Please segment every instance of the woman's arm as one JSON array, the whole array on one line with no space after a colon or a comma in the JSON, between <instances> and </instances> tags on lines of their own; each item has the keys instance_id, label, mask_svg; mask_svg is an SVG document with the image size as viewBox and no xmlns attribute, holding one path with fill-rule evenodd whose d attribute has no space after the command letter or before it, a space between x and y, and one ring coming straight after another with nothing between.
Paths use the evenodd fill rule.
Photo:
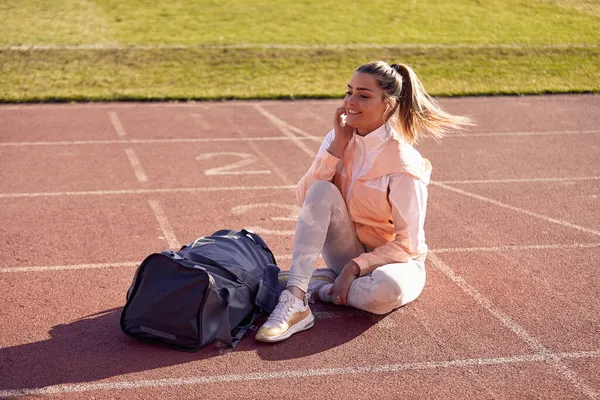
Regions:
<instances>
[{"instance_id":1,"label":"woman's arm","mask_svg":"<svg viewBox=\"0 0 600 400\"><path fill-rule=\"evenodd\" d=\"M406 262L412 259L424 257L427 251L423 230L426 212L427 198L427 186L423 181L407 174L395 174L390 177L389 187L390 191L389 197L392 208L392 212L395 234L393 240L375 249L371 252L362 254L353 260L359 267L361 276L368 274L378 267L390 263Z\"/></svg>"},{"instance_id":2,"label":"woman's arm","mask_svg":"<svg viewBox=\"0 0 600 400\"><path fill-rule=\"evenodd\" d=\"M340 158L333 156L328 150L333 140L335 134L333 129L326 136L321 145L316 157L311 166L304 176L299 181L296 188L296 198L298 206L302 206L307 192L314 182L320 180L332 181L336 171L337 165L340 160Z\"/></svg>"},{"instance_id":3,"label":"woman's arm","mask_svg":"<svg viewBox=\"0 0 600 400\"><path fill-rule=\"evenodd\" d=\"M342 122L342 117L346 112L344 107L340 107L335 110L333 123L334 129L327 134L311 167L299 182L297 186L296 193L297 204L302 207L307 192L314 182L318 180L326 180L332 182L339 162L342 157L342 153L353 136L354 128Z\"/></svg>"}]
</instances>

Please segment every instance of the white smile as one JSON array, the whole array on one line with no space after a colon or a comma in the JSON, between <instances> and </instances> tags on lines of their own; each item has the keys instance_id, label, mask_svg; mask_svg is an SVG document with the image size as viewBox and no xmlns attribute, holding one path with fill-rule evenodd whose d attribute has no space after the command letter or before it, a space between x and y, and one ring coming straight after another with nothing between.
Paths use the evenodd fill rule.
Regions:
<instances>
[{"instance_id":1,"label":"white smile","mask_svg":"<svg viewBox=\"0 0 600 400\"><path fill-rule=\"evenodd\" d=\"M347 110L347 113L353 115L359 114L360 112L353 110Z\"/></svg>"}]
</instances>

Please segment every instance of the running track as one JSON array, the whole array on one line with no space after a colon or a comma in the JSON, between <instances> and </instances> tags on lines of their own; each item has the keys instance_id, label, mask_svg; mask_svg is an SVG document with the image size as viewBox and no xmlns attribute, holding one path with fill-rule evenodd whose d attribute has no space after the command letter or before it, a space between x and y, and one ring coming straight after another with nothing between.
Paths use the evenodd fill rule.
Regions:
<instances>
[{"instance_id":1,"label":"running track","mask_svg":"<svg viewBox=\"0 0 600 400\"><path fill-rule=\"evenodd\" d=\"M0 105L0 399L24 396L68 399L271 398L526 399L600 399L600 99L599 95L441 99L441 103L454 113L471 115L478 125L463 134L452 134L440 144L428 140L418 147L434 164L426 228L430 249L427 286L418 301L380 318L347 308L320 305L314 308L318 320L314 328L277 345L258 344L249 334L234 351L215 344L191 354L135 342L121 333L118 322L126 291L138 263L149 253L179 246L218 229L249 227L260 233L273 249L282 268L289 268L295 217L294 185L307 169L330 122L337 101L249 102L169 104Z\"/></svg>"}]
</instances>

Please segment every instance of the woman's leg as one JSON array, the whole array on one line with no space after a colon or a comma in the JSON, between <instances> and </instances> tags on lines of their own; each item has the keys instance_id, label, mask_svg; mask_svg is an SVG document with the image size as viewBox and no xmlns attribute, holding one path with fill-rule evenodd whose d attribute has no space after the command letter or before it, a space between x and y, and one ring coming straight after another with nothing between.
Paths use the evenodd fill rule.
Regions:
<instances>
[{"instance_id":1,"label":"woman's leg","mask_svg":"<svg viewBox=\"0 0 600 400\"><path fill-rule=\"evenodd\" d=\"M425 267L423 262L415 261L410 261L405 263L400 263L388 264L377 268L369 275L356 279L352 284L348 293L347 300L350 306L376 314L384 314L415 300L420 294L424 288L426 277Z\"/></svg>"},{"instance_id":2,"label":"woman's leg","mask_svg":"<svg viewBox=\"0 0 600 400\"><path fill-rule=\"evenodd\" d=\"M316 181L309 189L299 216L296 229L290 274L286 289L282 292L277 305L265 323L257 332L256 339L265 342L277 342L288 338L295 333L311 328L314 323L314 317L308 305L308 297L306 293L319 255L322 251L327 264L339 273L346 262L365 251L364 247L356 237L353 225L349 218L345 203L338 189L332 183L325 181Z\"/></svg>"},{"instance_id":3,"label":"woman's leg","mask_svg":"<svg viewBox=\"0 0 600 400\"><path fill-rule=\"evenodd\" d=\"M345 264L365 251L363 244L357 239L354 225L350 219L344 199L335 185L327 181L317 181L312 185L307 194L299 216L296 228L290 274L287 287L294 286L306 292L318 258L321 253L327 265L338 275Z\"/></svg>"}]
</instances>

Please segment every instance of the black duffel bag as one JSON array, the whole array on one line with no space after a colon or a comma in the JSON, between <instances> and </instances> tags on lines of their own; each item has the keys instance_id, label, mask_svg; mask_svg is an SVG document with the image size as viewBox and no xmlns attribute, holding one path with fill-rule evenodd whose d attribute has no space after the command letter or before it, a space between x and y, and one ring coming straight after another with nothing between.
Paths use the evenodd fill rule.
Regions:
<instances>
[{"instance_id":1,"label":"black duffel bag","mask_svg":"<svg viewBox=\"0 0 600 400\"><path fill-rule=\"evenodd\" d=\"M194 351L216 340L233 347L237 344L247 329L251 328L255 318L262 313L270 314L276 305L280 292L277 280L279 269L272 253L259 235L246 231L219 230L210 236L202 237L178 251L165 251L148 256L139 266L127 295L127 302L122 312L120 323L122 331L134 338L166 345L183 351Z\"/></svg>"}]
</instances>

